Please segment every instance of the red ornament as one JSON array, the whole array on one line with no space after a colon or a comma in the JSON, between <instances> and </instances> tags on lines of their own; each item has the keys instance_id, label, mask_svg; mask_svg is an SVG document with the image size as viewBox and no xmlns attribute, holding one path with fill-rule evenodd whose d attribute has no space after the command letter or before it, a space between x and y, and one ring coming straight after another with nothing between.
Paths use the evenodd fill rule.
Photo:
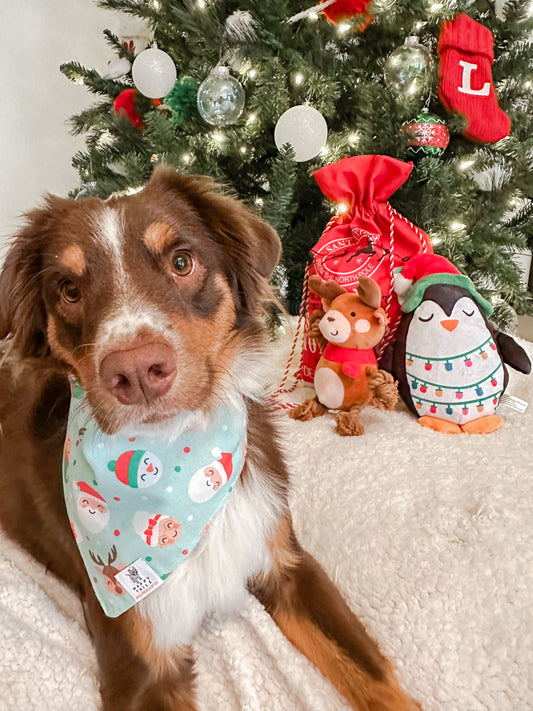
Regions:
<instances>
[{"instance_id":1,"label":"red ornament","mask_svg":"<svg viewBox=\"0 0 533 711\"><path fill-rule=\"evenodd\" d=\"M364 15L363 22L357 29L362 32L374 19L368 10L372 0L337 0L324 8L323 12L325 16L331 23L336 24L343 20L348 19L356 15Z\"/></svg>"},{"instance_id":2,"label":"red ornament","mask_svg":"<svg viewBox=\"0 0 533 711\"><path fill-rule=\"evenodd\" d=\"M416 154L441 156L448 145L450 137L448 129L443 119L438 116L424 110L413 119L403 124L401 129L406 135L406 143L408 152Z\"/></svg>"},{"instance_id":3,"label":"red ornament","mask_svg":"<svg viewBox=\"0 0 533 711\"><path fill-rule=\"evenodd\" d=\"M132 125L140 130L146 127L136 109L136 104L138 95L138 91L134 88L123 90L116 98L113 103L114 112L119 117L128 120Z\"/></svg>"}]
</instances>

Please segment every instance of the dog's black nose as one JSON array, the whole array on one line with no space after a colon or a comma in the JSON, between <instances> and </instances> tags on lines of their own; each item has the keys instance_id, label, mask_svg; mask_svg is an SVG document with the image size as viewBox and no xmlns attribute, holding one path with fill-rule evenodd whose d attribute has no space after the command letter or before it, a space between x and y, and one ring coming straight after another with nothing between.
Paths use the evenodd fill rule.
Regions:
<instances>
[{"instance_id":1,"label":"dog's black nose","mask_svg":"<svg viewBox=\"0 0 533 711\"><path fill-rule=\"evenodd\" d=\"M151 343L128 350L116 351L106 356L100 366L100 377L105 387L122 403L128 405L149 403L165 395L169 390L175 378L177 371L175 354L169 346L159 343Z\"/></svg>"}]
</instances>

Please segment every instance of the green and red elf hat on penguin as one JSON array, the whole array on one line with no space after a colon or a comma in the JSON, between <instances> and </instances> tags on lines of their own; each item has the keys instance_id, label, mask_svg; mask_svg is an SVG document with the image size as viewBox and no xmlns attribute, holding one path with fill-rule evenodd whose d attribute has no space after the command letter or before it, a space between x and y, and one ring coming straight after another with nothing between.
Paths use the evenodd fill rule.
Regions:
<instances>
[{"instance_id":1,"label":"green and red elf hat on penguin","mask_svg":"<svg viewBox=\"0 0 533 711\"><path fill-rule=\"evenodd\" d=\"M452 285L465 289L488 317L492 314L493 308L489 302L481 296L470 279L464 275L448 260L440 255L432 254L420 254L410 259L405 266L394 269L394 287L402 310L405 314L414 311L422 301L427 287L434 285Z\"/></svg>"},{"instance_id":2,"label":"green and red elf hat on penguin","mask_svg":"<svg viewBox=\"0 0 533 711\"><path fill-rule=\"evenodd\" d=\"M108 462L108 470L114 471L119 481L132 488L145 488L151 486L161 477L162 465L158 457L152 453L145 450L130 450L121 454L115 462L115 460Z\"/></svg>"}]
</instances>

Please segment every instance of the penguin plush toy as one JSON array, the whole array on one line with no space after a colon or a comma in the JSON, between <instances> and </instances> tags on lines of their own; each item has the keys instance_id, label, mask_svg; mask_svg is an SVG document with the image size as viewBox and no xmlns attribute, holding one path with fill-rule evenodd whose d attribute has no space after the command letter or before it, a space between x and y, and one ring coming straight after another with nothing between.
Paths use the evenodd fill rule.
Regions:
<instances>
[{"instance_id":1,"label":"penguin plush toy","mask_svg":"<svg viewBox=\"0 0 533 711\"><path fill-rule=\"evenodd\" d=\"M530 373L531 365L528 355L514 339L498 330L488 319L492 313L492 307L476 290L472 282L444 257L432 254L423 254L412 258L406 265L395 270L394 276L395 288L403 314L387 363L382 362L381 366L390 370L398 381L400 394L405 403L419 418L420 424L445 433L487 433L497 430L503 421L495 412L500 397L508 382L508 375L505 364L523 373Z\"/></svg>"}]
</instances>

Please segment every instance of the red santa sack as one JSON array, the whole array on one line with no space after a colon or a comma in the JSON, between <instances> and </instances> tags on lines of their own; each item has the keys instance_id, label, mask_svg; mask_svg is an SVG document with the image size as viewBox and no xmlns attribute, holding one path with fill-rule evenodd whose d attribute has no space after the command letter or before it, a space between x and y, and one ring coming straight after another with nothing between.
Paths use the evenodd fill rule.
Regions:
<instances>
[{"instance_id":1,"label":"red santa sack","mask_svg":"<svg viewBox=\"0 0 533 711\"><path fill-rule=\"evenodd\" d=\"M317 170L313 175L324 195L332 201L346 205L348 210L330 220L318 242L310 252L313 260L307 275L317 274L325 280L332 279L349 291L355 291L360 275L372 277L381 288L383 306L389 318L389 326L377 353L378 359L384 349L393 339L402 313L393 286L393 268L404 265L414 255L433 251L428 235L396 211L387 200L408 179L413 166L413 162L404 162L385 155L361 155L346 158ZM314 373L320 354L316 341L307 337L310 315L322 306L319 297L309 290L307 301L302 358L297 378L313 383Z\"/></svg>"}]
</instances>

